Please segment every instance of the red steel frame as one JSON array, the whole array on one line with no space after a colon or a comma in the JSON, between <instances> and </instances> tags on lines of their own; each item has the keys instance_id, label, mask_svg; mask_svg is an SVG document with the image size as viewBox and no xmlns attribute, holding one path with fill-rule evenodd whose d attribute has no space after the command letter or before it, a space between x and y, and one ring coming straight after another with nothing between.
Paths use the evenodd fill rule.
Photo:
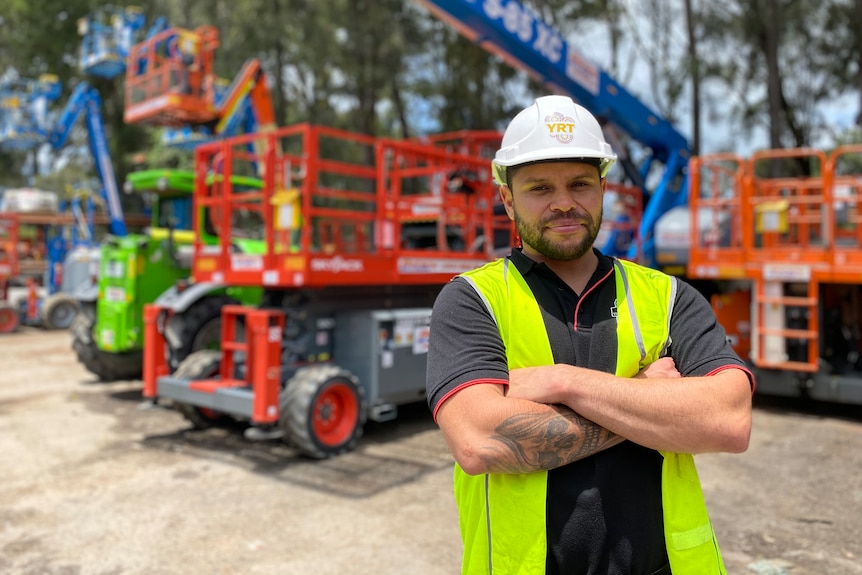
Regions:
<instances>
[{"instance_id":1,"label":"red steel frame","mask_svg":"<svg viewBox=\"0 0 862 575\"><path fill-rule=\"evenodd\" d=\"M264 224L265 253L258 255L236 254L221 237L217 245L207 245L196 217L197 237L192 277L196 281L216 281L236 285L283 287L319 287L337 285L443 284L455 274L493 259L489 242L480 251L470 249L478 231L491 238L494 229L510 229L511 223L493 217L492 212L497 193L488 173L487 160L458 154L417 142L387 140L309 124L300 124L265 134L247 135L197 147L195 199L196 209L207 208L217 221L219 230L231 229L230 215L244 209L257 212ZM439 243L447 229L459 228L465 241L465 249L409 249L398 243L404 226L422 220L436 223ZM275 204L276 195L291 190L298 193L302 224L298 230L275 230ZM459 166L488 176L474 194L447 194L441 178ZM322 140L347 143L374 154L374 164L328 158L321 154ZM235 164L254 164L263 175L264 185L261 191L235 191L231 181ZM436 179L440 189L411 194L405 189L411 181ZM282 152L282 143L290 138L301 145L299 152ZM354 187L325 184L326 178L352 182Z\"/></svg>"},{"instance_id":2,"label":"red steel frame","mask_svg":"<svg viewBox=\"0 0 862 575\"><path fill-rule=\"evenodd\" d=\"M424 136L417 140L421 143L427 142L451 152L466 155L483 158L492 159L502 143L502 133L490 130L462 130Z\"/></svg>"},{"instance_id":3,"label":"red steel frame","mask_svg":"<svg viewBox=\"0 0 862 575\"><path fill-rule=\"evenodd\" d=\"M211 394L219 388L234 387L249 387L253 390L252 421L261 424L277 423L279 411L280 372L282 333L284 326L284 314L279 310L268 310L236 305L229 305L222 308L222 360L217 378L190 382L190 390ZM156 398L158 394L157 379L170 373L164 352L165 346L164 326L170 312L156 304L147 304L144 308L145 338L143 374L143 397ZM245 377L241 379L235 377L236 353L243 353L246 359ZM237 328L240 319L244 323L244 338L239 337L240 332Z\"/></svg>"},{"instance_id":4,"label":"red steel frame","mask_svg":"<svg viewBox=\"0 0 862 575\"><path fill-rule=\"evenodd\" d=\"M18 247L18 219L15 214L7 213L0 213L0 301L4 301L7 296L8 281L19 274Z\"/></svg>"},{"instance_id":5,"label":"red steel frame","mask_svg":"<svg viewBox=\"0 0 862 575\"><path fill-rule=\"evenodd\" d=\"M478 242L480 232L486 239L502 232L514 239L513 225L506 216L493 215L497 194L486 159L451 152L439 145L377 138L309 124L302 124L263 134L240 136L196 148L195 209L196 238L192 280L272 287L320 287L340 285L444 284L454 275L493 259L493 242ZM281 311L226 305L222 311L222 358L218 379L189 382L189 390L209 395L223 387L244 387L253 389L252 423L265 424L277 423L279 410L281 343L284 317ZM164 327L170 310L153 304L145 306L144 397L156 399L159 378L170 374L165 355ZM226 238L231 237L232 215L241 210L255 211L263 221L265 253L258 255L235 254ZM276 198L288 192L298 193L301 223L299 228L276 229ZM435 228L437 249L404 248L399 241L403 228L420 222ZM445 177L457 168L481 174L471 194L447 193ZM253 165L265 181L262 190L234 189L234 166ZM353 145L358 156L351 161L326 156L321 150L333 141ZM243 380L235 377L235 353L245 353L247 367ZM447 231L459 229L464 249L449 248ZM205 216L220 233L214 245L203 232ZM239 317L245 319L246 341L240 341L236 328ZM478 150L469 132L456 136L467 143L467 150ZM421 193L411 189L419 182L426 184ZM328 183L332 176L342 184Z\"/></svg>"}]
</instances>

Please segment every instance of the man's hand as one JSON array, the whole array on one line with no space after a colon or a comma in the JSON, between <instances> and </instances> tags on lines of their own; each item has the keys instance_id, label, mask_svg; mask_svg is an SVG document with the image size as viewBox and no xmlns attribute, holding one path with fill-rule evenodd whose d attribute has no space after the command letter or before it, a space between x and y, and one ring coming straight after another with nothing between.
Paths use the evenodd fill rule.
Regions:
<instances>
[{"instance_id":1,"label":"man's hand","mask_svg":"<svg viewBox=\"0 0 862 575\"><path fill-rule=\"evenodd\" d=\"M675 363L672 357L662 357L642 369L635 377L638 378L679 378L682 376L676 368Z\"/></svg>"},{"instance_id":2,"label":"man's hand","mask_svg":"<svg viewBox=\"0 0 862 575\"><path fill-rule=\"evenodd\" d=\"M510 373L510 384L506 392L507 397L530 400L534 402L546 404L565 404L567 383L571 384L573 366L561 364L547 366L531 367L513 369ZM635 377L640 378L680 378L681 374L676 368L674 360L670 357L663 357L642 369ZM579 373L590 373L590 377L612 377L612 375L598 372L583 371Z\"/></svg>"},{"instance_id":3,"label":"man's hand","mask_svg":"<svg viewBox=\"0 0 862 575\"><path fill-rule=\"evenodd\" d=\"M555 373L560 370L553 366L528 367L511 370L509 386L506 392L506 397L524 399L539 403L548 404L560 403L560 399L554 396L556 388L552 383Z\"/></svg>"}]
</instances>

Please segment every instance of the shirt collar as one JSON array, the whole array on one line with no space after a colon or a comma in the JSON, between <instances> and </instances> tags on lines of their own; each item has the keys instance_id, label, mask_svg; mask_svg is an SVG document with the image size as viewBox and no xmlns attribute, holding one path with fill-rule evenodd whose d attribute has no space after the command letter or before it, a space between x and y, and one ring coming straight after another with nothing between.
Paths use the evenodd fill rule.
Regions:
<instances>
[{"instance_id":1,"label":"shirt collar","mask_svg":"<svg viewBox=\"0 0 862 575\"><path fill-rule=\"evenodd\" d=\"M517 269L525 278L531 274L537 274L542 277L546 278L564 285L566 284L545 264L533 260L524 254L521 248L513 248L509 258ZM592 248L598 259L597 267L589 281L586 287L588 288L602 278L606 277L609 271L613 269L613 258L602 254L598 249Z\"/></svg>"}]
</instances>

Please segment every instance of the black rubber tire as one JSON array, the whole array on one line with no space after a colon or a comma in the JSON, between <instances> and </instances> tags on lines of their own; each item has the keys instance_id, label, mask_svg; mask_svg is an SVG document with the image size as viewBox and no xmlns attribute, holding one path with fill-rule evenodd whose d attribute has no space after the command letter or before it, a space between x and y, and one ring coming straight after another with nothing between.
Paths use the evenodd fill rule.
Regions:
<instances>
[{"instance_id":1,"label":"black rubber tire","mask_svg":"<svg viewBox=\"0 0 862 575\"><path fill-rule=\"evenodd\" d=\"M68 329L80 311L80 304L74 297L67 293L55 293L45 299L41 308L41 322L44 329L51 330L55 330Z\"/></svg>"},{"instance_id":2,"label":"black rubber tire","mask_svg":"<svg viewBox=\"0 0 862 575\"><path fill-rule=\"evenodd\" d=\"M199 380L214 378L219 372L221 352L216 350L205 350L195 351L187 356L180 364L172 376L180 379ZM185 403L175 402L174 408L197 429L207 429L218 425L230 418L226 414L206 408L202 408Z\"/></svg>"},{"instance_id":3,"label":"black rubber tire","mask_svg":"<svg viewBox=\"0 0 862 575\"><path fill-rule=\"evenodd\" d=\"M78 361L101 381L132 380L142 378L143 356L142 351L136 351L120 353L111 353L97 348L93 332L95 325L95 306L89 302L81 306L81 310L76 315L69 329L72 336L72 347L76 354Z\"/></svg>"},{"instance_id":4,"label":"black rubber tire","mask_svg":"<svg viewBox=\"0 0 862 575\"><path fill-rule=\"evenodd\" d=\"M284 439L299 450L302 454L315 459L323 459L353 450L362 434L367 415L364 390L359 384L358 379L348 371L332 364L320 364L299 369L287 383L281 394L279 423L285 433Z\"/></svg>"},{"instance_id":5,"label":"black rubber tire","mask_svg":"<svg viewBox=\"0 0 862 575\"><path fill-rule=\"evenodd\" d=\"M211 296L200 300L183 312L172 315L168 321L169 329L177 335L176 339L178 345L172 344L173 338L167 342L168 348L169 368L175 371L179 366L189 355L198 351L207 349L211 350L219 348L221 336L221 308L226 305L239 303L234 299L227 296Z\"/></svg>"},{"instance_id":6,"label":"black rubber tire","mask_svg":"<svg viewBox=\"0 0 862 575\"><path fill-rule=\"evenodd\" d=\"M17 330L19 326L20 320L18 312L12 305L7 302L0 302L0 333L11 333Z\"/></svg>"}]
</instances>

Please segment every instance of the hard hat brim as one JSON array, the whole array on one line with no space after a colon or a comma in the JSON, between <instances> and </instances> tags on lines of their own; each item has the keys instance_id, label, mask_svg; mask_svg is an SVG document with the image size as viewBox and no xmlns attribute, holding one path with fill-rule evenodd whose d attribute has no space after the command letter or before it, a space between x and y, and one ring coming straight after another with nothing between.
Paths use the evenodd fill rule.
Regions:
<instances>
[{"instance_id":1,"label":"hard hat brim","mask_svg":"<svg viewBox=\"0 0 862 575\"><path fill-rule=\"evenodd\" d=\"M586 151L586 153L569 155L568 154L557 157L548 157L539 153L526 155L519 157L517 162L506 163L495 159L492 162L492 173L495 180L499 185L508 185L506 174L507 167L518 167L530 164L549 162L562 161L575 162L579 161L592 164L598 161L598 167L601 177L605 178L611 166L616 161L616 155L597 156L594 151ZM538 156L535 158L522 161L529 156Z\"/></svg>"}]
</instances>

